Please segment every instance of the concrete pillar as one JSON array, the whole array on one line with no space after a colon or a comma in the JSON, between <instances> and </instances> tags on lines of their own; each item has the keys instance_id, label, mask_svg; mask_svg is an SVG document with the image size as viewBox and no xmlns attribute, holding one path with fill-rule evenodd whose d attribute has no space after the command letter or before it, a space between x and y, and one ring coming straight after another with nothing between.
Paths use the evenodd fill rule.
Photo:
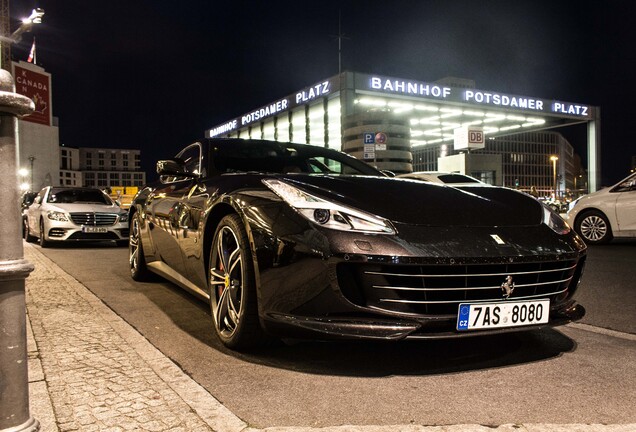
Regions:
<instances>
[{"instance_id":1,"label":"concrete pillar","mask_svg":"<svg viewBox=\"0 0 636 432\"><path fill-rule=\"evenodd\" d=\"M2 234L0 238L0 432L27 432L39 430L39 422L30 415L28 387L28 367L26 341L25 279L33 269L32 265L24 259L21 235L22 225L19 202L17 166L17 117L29 114L34 111L34 104L29 98L15 93L14 80L7 70L0 70L0 172L4 176L0 186L0 221L2 221Z\"/></svg>"}]
</instances>

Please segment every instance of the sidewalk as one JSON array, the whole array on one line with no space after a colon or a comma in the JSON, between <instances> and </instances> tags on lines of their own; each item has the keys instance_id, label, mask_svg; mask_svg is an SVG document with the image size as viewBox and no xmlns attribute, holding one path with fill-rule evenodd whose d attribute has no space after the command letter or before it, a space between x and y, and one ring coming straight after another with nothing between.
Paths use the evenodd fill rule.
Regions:
<instances>
[{"instance_id":1,"label":"sidewalk","mask_svg":"<svg viewBox=\"0 0 636 432\"><path fill-rule=\"evenodd\" d=\"M42 432L75 431L156 431L192 432L207 431L230 432L312 432L385 432L394 431L417 432L541 432L547 431L580 432L635 432L636 425L505 425L494 427L477 425L427 426L412 425L392 426L337 426L319 429L298 427L255 429L237 417L160 352L80 283L42 254L37 246L24 243L25 258L35 265L35 270L26 280L27 323L29 370L29 385L31 413L40 423Z\"/></svg>"}]
</instances>

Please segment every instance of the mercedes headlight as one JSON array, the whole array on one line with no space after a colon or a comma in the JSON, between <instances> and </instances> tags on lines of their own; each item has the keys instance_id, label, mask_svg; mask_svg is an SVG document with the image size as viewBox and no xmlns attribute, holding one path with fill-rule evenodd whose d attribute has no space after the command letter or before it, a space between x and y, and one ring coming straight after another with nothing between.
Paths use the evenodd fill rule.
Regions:
<instances>
[{"instance_id":1,"label":"mercedes headlight","mask_svg":"<svg viewBox=\"0 0 636 432\"><path fill-rule=\"evenodd\" d=\"M119 222L128 222L128 212L121 212L123 213L119 213Z\"/></svg>"},{"instance_id":2,"label":"mercedes headlight","mask_svg":"<svg viewBox=\"0 0 636 432\"><path fill-rule=\"evenodd\" d=\"M562 217L548 206L543 203L543 223L550 227L555 233L562 235L568 234L571 230L570 226L564 221Z\"/></svg>"},{"instance_id":3,"label":"mercedes headlight","mask_svg":"<svg viewBox=\"0 0 636 432\"><path fill-rule=\"evenodd\" d=\"M66 213L58 211L48 211L47 213L47 217L48 219L60 222L68 222L69 220L66 215Z\"/></svg>"},{"instance_id":4,"label":"mercedes headlight","mask_svg":"<svg viewBox=\"0 0 636 432\"><path fill-rule=\"evenodd\" d=\"M344 231L352 231L383 234L396 234L389 221L374 215L325 200L310 194L285 182L273 179L262 179L264 184L307 219L314 223L327 228Z\"/></svg>"}]
</instances>

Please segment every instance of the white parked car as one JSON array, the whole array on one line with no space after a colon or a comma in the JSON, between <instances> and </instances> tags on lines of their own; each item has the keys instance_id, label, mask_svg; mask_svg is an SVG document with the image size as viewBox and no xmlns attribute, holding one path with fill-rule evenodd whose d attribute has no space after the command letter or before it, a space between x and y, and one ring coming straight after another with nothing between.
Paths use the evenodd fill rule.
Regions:
<instances>
[{"instance_id":1,"label":"white parked car","mask_svg":"<svg viewBox=\"0 0 636 432\"><path fill-rule=\"evenodd\" d=\"M629 237L636 237L636 172L615 185L584 196L570 203L570 208L565 219L588 244L597 244L609 242L612 238Z\"/></svg>"},{"instance_id":2,"label":"white parked car","mask_svg":"<svg viewBox=\"0 0 636 432\"><path fill-rule=\"evenodd\" d=\"M124 210L105 193L97 188L63 187L55 187L47 186L40 191L26 212L24 235L26 240L30 241L37 237L41 246L45 247L56 241L116 241L118 245L123 245L128 243L129 232L128 213Z\"/></svg>"},{"instance_id":3,"label":"white parked car","mask_svg":"<svg viewBox=\"0 0 636 432\"><path fill-rule=\"evenodd\" d=\"M406 178L430 182L435 183L446 184L450 186L464 186L468 185L481 186L487 186L487 184L467 175L458 173L423 171L410 173L398 175L399 178Z\"/></svg>"}]
</instances>

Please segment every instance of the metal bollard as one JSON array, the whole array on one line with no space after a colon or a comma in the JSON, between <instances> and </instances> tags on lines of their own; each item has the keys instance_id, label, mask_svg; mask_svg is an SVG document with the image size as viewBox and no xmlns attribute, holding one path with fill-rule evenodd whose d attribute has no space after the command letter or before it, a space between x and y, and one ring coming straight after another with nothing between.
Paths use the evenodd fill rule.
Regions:
<instances>
[{"instance_id":1,"label":"metal bollard","mask_svg":"<svg viewBox=\"0 0 636 432\"><path fill-rule=\"evenodd\" d=\"M17 118L31 113L34 109L34 103L29 98L15 93L14 80L7 70L0 70L0 172L4 176L0 186L0 220L2 224L0 239L0 432L17 432L38 431L40 427L39 422L30 415L28 384L28 366L26 342L26 324L25 279L33 269L32 264L25 260L21 234L22 221L20 215L17 170Z\"/></svg>"}]
</instances>

